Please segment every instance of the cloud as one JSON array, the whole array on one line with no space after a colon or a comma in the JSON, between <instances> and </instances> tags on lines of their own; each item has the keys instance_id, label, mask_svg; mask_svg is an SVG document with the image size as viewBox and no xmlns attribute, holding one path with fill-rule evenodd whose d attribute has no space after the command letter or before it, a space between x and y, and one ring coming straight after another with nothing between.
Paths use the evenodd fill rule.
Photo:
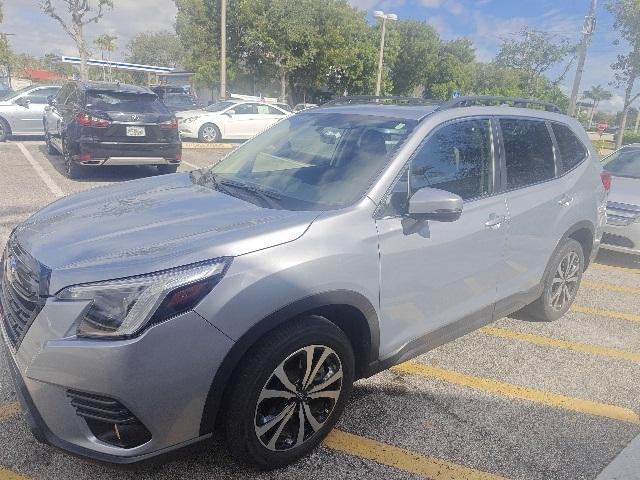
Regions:
<instances>
[{"instance_id":1,"label":"cloud","mask_svg":"<svg viewBox=\"0 0 640 480\"><path fill-rule=\"evenodd\" d=\"M419 0L419 4L426 8L437 9L443 8L452 14L456 16L460 16L466 13L467 9L461 3L456 0Z\"/></svg>"}]
</instances>

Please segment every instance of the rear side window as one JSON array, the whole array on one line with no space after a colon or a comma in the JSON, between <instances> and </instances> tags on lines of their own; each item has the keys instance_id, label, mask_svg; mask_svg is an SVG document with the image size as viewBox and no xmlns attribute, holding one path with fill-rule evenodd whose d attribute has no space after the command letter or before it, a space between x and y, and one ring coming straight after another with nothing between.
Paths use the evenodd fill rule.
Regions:
<instances>
[{"instance_id":1,"label":"rear side window","mask_svg":"<svg viewBox=\"0 0 640 480\"><path fill-rule=\"evenodd\" d=\"M155 94L115 92L94 91L87 91L87 107L97 111L135 113L149 113L168 114L170 113L166 106L161 102Z\"/></svg>"},{"instance_id":2,"label":"rear side window","mask_svg":"<svg viewBox=\"0 0 640 480\"><path fill-rule=\"evenodd\" d=\"M507 176L507 185L509 189L520 188L553 179L556 173L553 145L548 129L544 121L521 119L501 119L500 123L505 151Z\"/></svg>"},{"instance_id":3,"label":"rear side window","mask_svg":"<svg viewBox=\"0 0 640 480\"><path fill-rule=\"evenodd\" d=\"M556 123L552 123L552 128L555 136L563 166L565 171L571 170L585 159L587 155L587 150L583 143L579 140L569 127Z\"/></svg>"}]
</instances>

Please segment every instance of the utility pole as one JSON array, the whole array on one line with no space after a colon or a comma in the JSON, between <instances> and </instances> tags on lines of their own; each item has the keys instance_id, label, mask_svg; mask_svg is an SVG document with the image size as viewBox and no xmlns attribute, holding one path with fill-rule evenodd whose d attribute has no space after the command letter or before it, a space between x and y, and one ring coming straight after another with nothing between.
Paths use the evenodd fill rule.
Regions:
<instances>
[{"instance_id":1,"label":"utility pole","mask_svg":"<svg viewBox=\"0 0 640 480\"><path fill-rule=\"evenodd\" d=\"M583 34L582 41L580 47L579 58L576 70L568 111L568 116L574 116L578 94L580 87L581 79L584 67L587 51L591 38L595 30L596 22L596 12L597 0L591 0L591 4L589 13L585 18L582 32Z\"/></svg>"},{"instance_id":2,"label":"utility pole","mask_svg":"<svg viewBox=\"0 0 640 480\"><path fill-rule=\"evenodd\" d=\"M380 47L377 77L375 96L380 96L382 78L383 68L384 51L386 30L386 21L389 20L394 21L398 19L397 15L393 14L386 14L381 11L374 11L373 13L374 17L382 19Z\"/></svg>"},{"instance_id":3,"label":"utility pole","mask_svg":"<svg viewBox=\"0 0 640 480\"><path fill-rule=\"evenodd\" d=\"M226 98L226 0L220 0L221 4L221 48L220 83L219 98L222 99Z\"/></svg>"}]
</instances>

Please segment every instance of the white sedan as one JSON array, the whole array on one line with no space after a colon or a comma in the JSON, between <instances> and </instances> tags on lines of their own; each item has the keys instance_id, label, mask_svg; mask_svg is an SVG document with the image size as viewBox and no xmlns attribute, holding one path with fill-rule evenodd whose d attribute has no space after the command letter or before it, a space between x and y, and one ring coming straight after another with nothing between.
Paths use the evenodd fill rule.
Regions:
<instances>
[{"instance_id":1,"label":"white sedan","mask_svg":"<svg viewBox=\"0 0 640 480\"><path fill-rule=\"evenodd\" d=\"M287 116L292 114L274 105L260 102L240 101L229 100L216 103L201 110L195 110L180 112L176 114L179 124L181 138L192 138L207 143L218 142L223 139L249 139Z\"/></svg>"}]
</instances>

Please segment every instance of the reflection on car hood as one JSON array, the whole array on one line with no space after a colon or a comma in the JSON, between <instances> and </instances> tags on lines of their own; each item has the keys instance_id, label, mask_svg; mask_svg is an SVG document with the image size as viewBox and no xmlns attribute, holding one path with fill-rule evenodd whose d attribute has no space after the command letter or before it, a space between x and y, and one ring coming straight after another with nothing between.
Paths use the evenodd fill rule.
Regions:
<instances>
[{"instance_id":1,"label":"reflection on car hood","mask_svg":"<svg viewBox=\"0 0 640 480\"><path fill-rule=\"evenodd\" d=\"M220 192L212 188L206 177L198 171L126 182L115 186L94 189L59 200L35 214L16 229L15 238L35 258L52 270L50 291L55 292L61 288L73 284L131 276L224 256L236 256L295 240L303 234L318 214L314 212L290 211L264 208Z\"/></svg>"},{"instance_id":2,"label":"reflection on car hood","mask_svg":"<svg viewBox=\"0 0 640 480\"><path fill-rule=\"evenodd\" d=\"M624 177L613 176L612 181L611 189L608 200L612 202L634 205L640 205L640 179Z\"/></svg>"},{"instance_id":3,"label":"reflection on car hood","mask_svg":"<svg viewBox=\"0 0 640 480\"><path fill-rule=\"evenodd\" d=\"M176 113L176 117L179 118L187 118L196 116L209 115L214 114L214 112L208 112L202 109L194 109L196 110L192 110L180 111Z\"/></svg>"}]
</instances>

